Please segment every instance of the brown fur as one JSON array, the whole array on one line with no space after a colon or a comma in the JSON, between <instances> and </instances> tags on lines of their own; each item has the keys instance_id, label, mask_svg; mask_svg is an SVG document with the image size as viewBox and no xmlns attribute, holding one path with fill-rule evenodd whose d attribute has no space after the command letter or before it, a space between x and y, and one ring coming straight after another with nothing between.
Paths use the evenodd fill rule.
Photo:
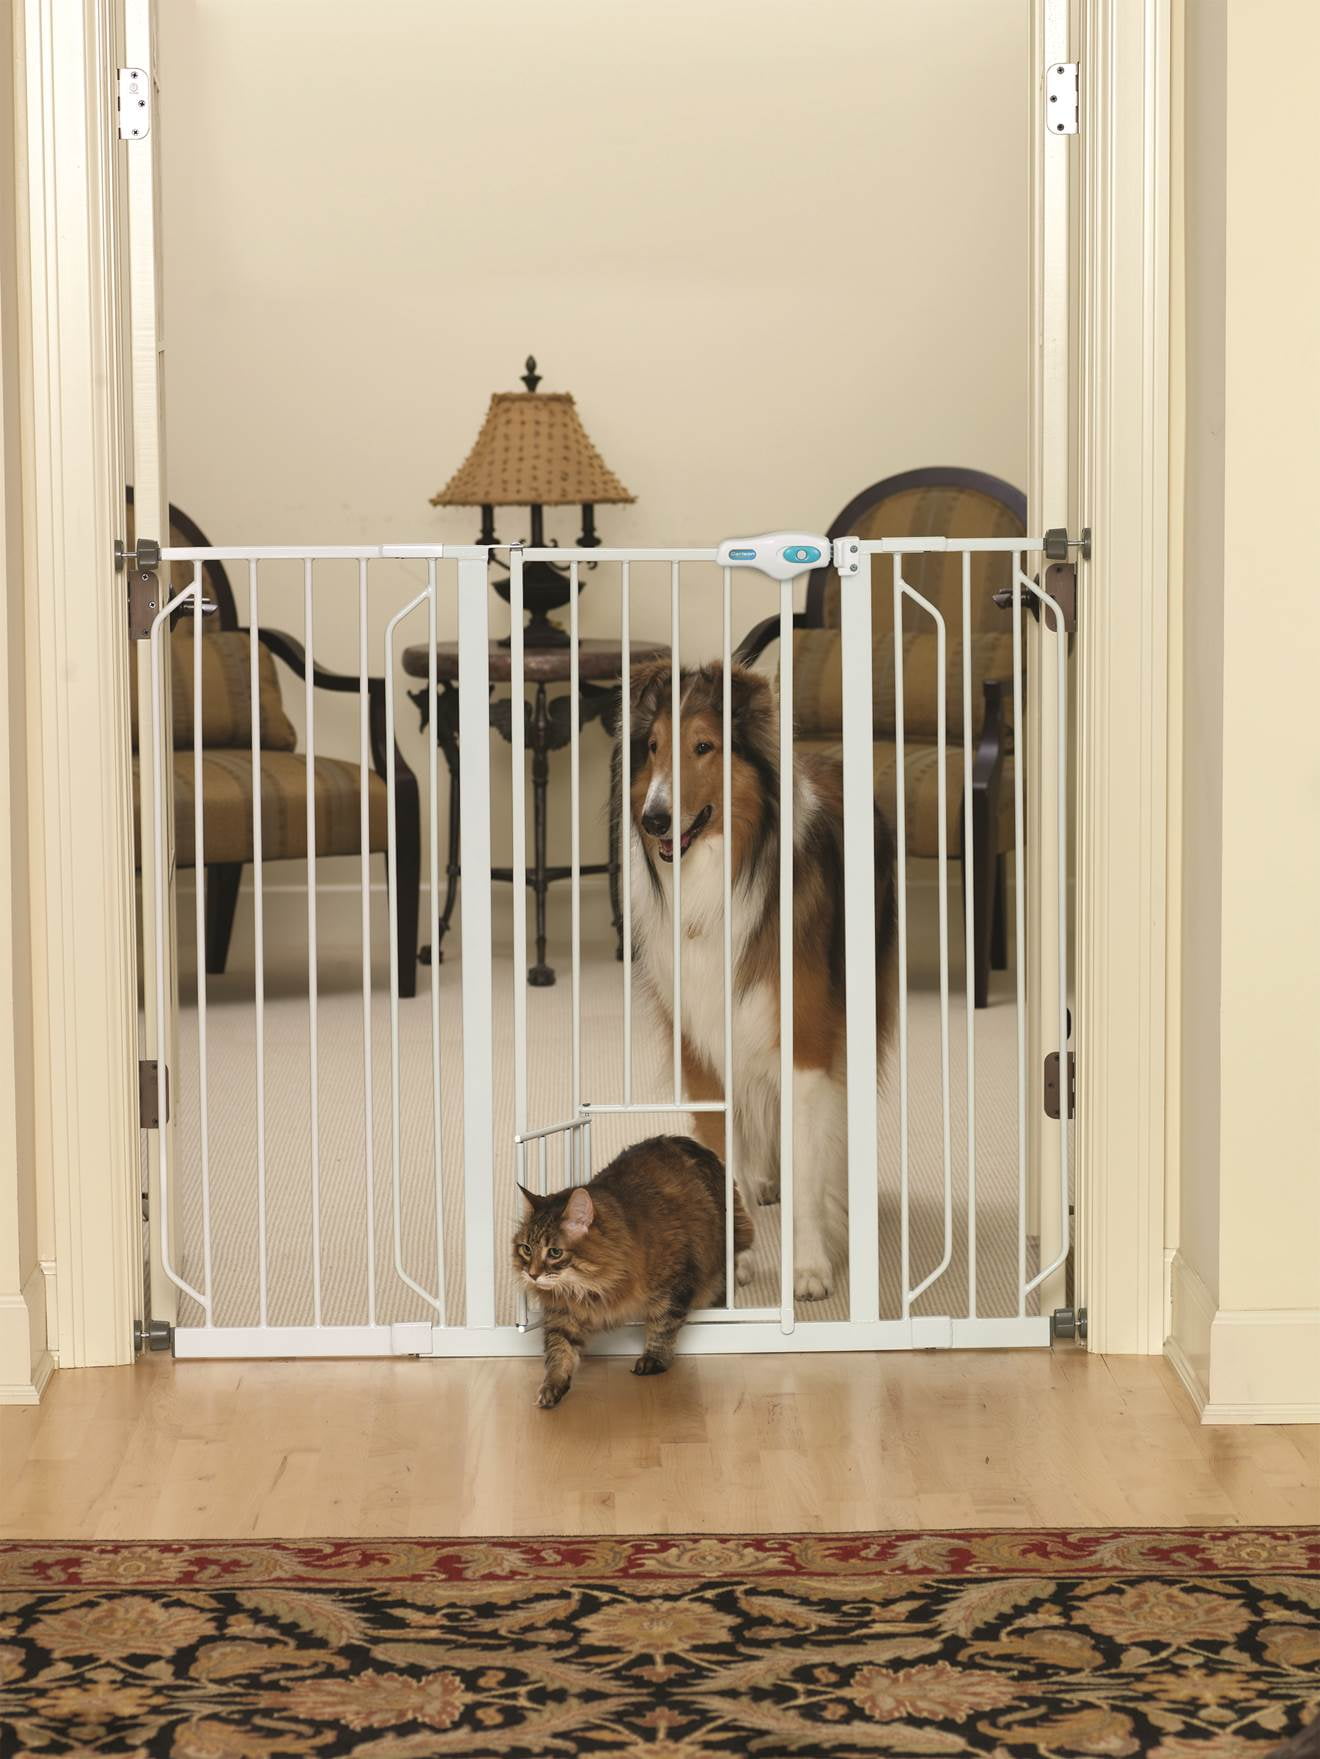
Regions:
<instances>
[{"instance_id":1,"label":"brown fur","mask_svg":"<svg viewBox=\"0 0 1320 1759\"><path fill-rule=\"evenodd\" d=\"M549 1409L567 1393L587 1337L618 1325L639 1322L645 1326L644 1348L633 1369L638 1374L662 1373L671 1365L676 1337L691 1307L703 1305L722 1291L725 1267L725 1179L719 1158L690 1138L658 1137L628 1148L588 1184L541 1197L523 1188L527 1211L513 1239L513 1262L521 1281L540 1302L545 1314L545 1371L536 1403ZM753 1241L750 1219L734 1191L734 1250L745 1253Z\"/></svg>"}]
</instances>

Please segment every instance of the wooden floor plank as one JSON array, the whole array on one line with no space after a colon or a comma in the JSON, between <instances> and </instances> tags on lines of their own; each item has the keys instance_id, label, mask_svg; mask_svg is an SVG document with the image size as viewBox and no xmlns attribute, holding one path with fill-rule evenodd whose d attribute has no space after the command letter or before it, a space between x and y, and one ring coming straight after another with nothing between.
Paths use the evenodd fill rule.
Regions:
<instances>
[{"instance_id":1,"label":"wooden floor plank","mask_svg":"<svg viewBox=\"0 0 1320 1759\"><path fill-rule=\"evenodd\" d=\"M0 1536L40 1538L230 1538L279 1536L841 1530L973 1526L1320 1523L1320 1429L1201 1426L1174 1373L1159 1359L1106 1360L1066 1348L1055 1352L686 1358L665 1378L637 1379L622 1359L589 1362L567 1400L552 1413L533 1408L538 1369L532 1362L179 1363L152 1357L131 1368L58 1374L40 1408L0 1408Z\"/></svg>"}]
</instances>

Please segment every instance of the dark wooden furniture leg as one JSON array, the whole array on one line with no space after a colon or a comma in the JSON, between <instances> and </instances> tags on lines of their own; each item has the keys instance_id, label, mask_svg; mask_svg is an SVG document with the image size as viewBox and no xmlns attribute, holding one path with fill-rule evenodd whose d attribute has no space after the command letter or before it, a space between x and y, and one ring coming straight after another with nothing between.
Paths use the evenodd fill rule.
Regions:
<instances>
[{"instance_id":1,"label":"dark wooden furniture leg","mask_svg":"<svg viewBox=\"0 0 1320 1759\"><path fill-rule=\"evenodd\" d=\"M990 950L990 960L992 969L1000 971L1008 968L1007 866L1006 855L1001 852L995 861L995 882Z\"/></svg>"},{"instance_id":2,"label":"dark wooden furniture leg","mask_svg":"<svg viewBox=\"0 0 1320 1759\"><path fill-rule=\"evenodd\" d=\"M456 687L446 684L442 689L435 710L437 717L437 741L444 756L449 774L450 788L445 899L439 917L435 944L431 949L431 958L437 962L443 959L443 941L449 930L457 898L460 873L461 793L459 753L456 732L458 721L458 693Z\"/></svg>"},{"instance_id":3,"label":"dark wooden furniture leg","mask_svg":"<svg viewBox=\"0 0 1320 1759\"><path fill-rule=\"evenodd\" d=\"M419 791L416 779L412 774L403 775L396 772L396 793L395 797L398 913L397 938L400 998L414 998L417 989L418 937L421 856Z\"/></svg>"},{"instance_id":4,"label":"dark wooden furniture leg","mask_svg":"<svg viewBox=\"0 0 1320 1759\"><path fill-rule=\"evenodd\" d=\"M550 987L556 982L555 971L546 964L547 933L546 922L549 883L547 871L547 798L549 774L550 726L546 685L538 681L531 724L531 773L533 788L533 825L534 863L531 879L536 901L536 962L528 972L528 983L534 987Z\"/></svg>"},{"instance_id":5,"label":"dark wooden furniture leg","mask_svg":"<svg viewBox=\"0 0 1320 1759\"><path fill-rule=\"evenodd\" d=\"M974 936L973 959L974 1001L976 1009L987 1007L992 953L996 883L1000 869L995 844L1004 753L1003 699L1006 687L1002 680L986 680L983 687L985 704L982 730L973 762L972 843L974 878L973 915ZM964 858L964 886L966 882L966 863Z\"/></svg>"},{"instance_id":6,"label":"dark wooden furniture leg","mask_svg":"<svg viewBox=\"0 0 1320 1759\"><path fill-rule=\"evenodd\" d=\"M223 975L227 960L243 867L242 863L214 863L204 869L205 901L205 962L208 975Z\"/></svg>"}]
</instances>

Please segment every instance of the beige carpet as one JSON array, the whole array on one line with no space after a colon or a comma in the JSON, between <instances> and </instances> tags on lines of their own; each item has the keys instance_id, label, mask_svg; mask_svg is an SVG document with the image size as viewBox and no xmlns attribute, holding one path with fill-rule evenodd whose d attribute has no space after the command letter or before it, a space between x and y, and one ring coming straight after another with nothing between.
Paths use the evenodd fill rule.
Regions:
<instances>
[{"instance_id":1,"label":"beige carpet","mask_svg":"<svg viewBox=\"0 0 1320 1759\"><path fill-rule=\"evenodd\" d=\"M347 1325L367 1321L367 1194L360 949L347 912L322 909L319 1022L321 1319ZM307 1324L314 1320L306 932L297 909L281 910L268 902L265 1092L268 1296L270 1324ZM229 971L208 990L209 1140L215 1323L229 1327L259 1322L255 1017L249 902L242 901ZM463 1322L461 969L456 932L439 978L442 1092L440 1206L434 1173L429 975L423 968L418 997L400 1005L401 1102L399 1236L403 1269L429 1293L437 1289L437 1206L443 1243L448 1321ZM978 1311L985 1317L1017 1312L1016 1016L1009 974L995 974L993 1004L977 1016ZM910 1125L912 1275L919 1282L941 1257L943 1230L936 893L914 887L911 904ZM388 965L382 956L385 900L377 896L372 1026L376 1321L425 1319L432 1311L394 1269ZM622 968L613 958L603 888L584 887L583 1047L584 1095L597 1102L622 1099ZM177 1245L182 1273L199 1288L203 1277L196 1008L185 1005L175 1083ZM561 981L551 990L528 990L530 1116L534 1125L568 1115L571 1008L566 932L550 945ZM965 1061L961 958L952 973L954 1256L948 1271L916 1304L920 1314L967 1313ZM515 1213L512 1142L512 961L507 947L495 960L494 1190L500 1239L511 1234ZM882 1317L899 1316L897 1067L892 1059L882 1080L878 1153ZM634 1010L634 1100L670 1098L671 1053L639 999ZM738 1295L740 1305L778 1303L778 1206L762 1206L756 1212L755 1280ZM637 1136L683 1124L610 1116L594 1125L595 1168ZM828 1301L801 1308L800 1320L846 1317L846 1286ZM498 1317L514 1318L513 1287L498 1255ZM192 911L181 907L185 1003L194 997L187 943ZM497 933L508 921L507 889L496 887ZM185 1301L180 1323L198 1323L201 1310Z\"/></svg>"}]
</instances>

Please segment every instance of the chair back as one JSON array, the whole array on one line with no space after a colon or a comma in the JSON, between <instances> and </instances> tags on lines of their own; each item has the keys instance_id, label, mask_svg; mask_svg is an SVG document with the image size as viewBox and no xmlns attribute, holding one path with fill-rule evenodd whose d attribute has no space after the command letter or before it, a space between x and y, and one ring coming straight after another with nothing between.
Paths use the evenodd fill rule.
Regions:
<instances>
[{"instance_id":1,"label":"chair back","mask_svg":"<svg viewBox=\"0 0 1320 1759\"><path fill-rule=\"evenodd\" d=\"M1026 535L1026 496L1007 482L985 473L954 467L927 467L886 478L860 493L831 524L829 537L855 536L871 539L924 535L959 537L1009 537ZM905 557L903 575L910 586L940 609L952 640L961 628L962 558L955 552L932 552ZM1007 617L992 601L992 593L1011 584L1011 555L1004 553L972 557L972 631L999 634L1009 627ZM811 626L839 626L839 580L832 568L815 570L809 579L806 620ZM874 558L872 576L874 629L892 627L892 565L888 558ZM904 631L929 631L932 619L908 600L904 606Z\"/></svg>"}]
</instances>

